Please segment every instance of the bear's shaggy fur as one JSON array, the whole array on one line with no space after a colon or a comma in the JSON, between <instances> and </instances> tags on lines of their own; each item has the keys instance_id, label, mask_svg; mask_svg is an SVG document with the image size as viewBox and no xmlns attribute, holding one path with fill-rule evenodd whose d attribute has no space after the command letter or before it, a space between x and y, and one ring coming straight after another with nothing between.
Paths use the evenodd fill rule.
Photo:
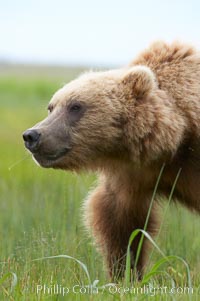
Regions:
<instances>
[{"instance_id":1,"label":"bear's shaggy fur","mask_svg":"<svg viewBox=\"0 0 200 301\"><path fill-rule=\"evenodd\" d=\"M100 72L91 72L83 75L65 86L54 95L49 106L50 114L46 119L24 133L25 146L32 152L35 159L41 166L74 170L86 169L97 170L100 174L98 187L91 192L84 205L86 226L90 229L101 252L105 258L111 276L123 275L125 258L129 238L133 230L144 226L153 192L161 168L165 162L164 170L158 186L157 193L168 197L178 172L180 173L174 192L174 198L191 209L200 212L200 110L200 53L189 46L176 43L169 45L161 42L157 42L144 52L127 67L116 70ZM155 201L147 224L147 230L151 235L158 229L156 203ZM144 240L142 249L137 266L137 270L140 277L145 266L145 255L148 251L146 239ZM133 266L140 236L133 241L131 248Z\"/></svg>"}]
</instances>

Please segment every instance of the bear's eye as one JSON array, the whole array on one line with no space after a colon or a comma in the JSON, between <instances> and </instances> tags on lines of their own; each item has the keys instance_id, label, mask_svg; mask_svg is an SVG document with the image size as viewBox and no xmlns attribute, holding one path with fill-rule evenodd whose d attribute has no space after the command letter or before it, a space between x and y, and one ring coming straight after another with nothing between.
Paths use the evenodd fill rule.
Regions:
<instances>
[{"instance_id":1,"label":"bear's eye","mask_svg":"<svg viewBox=\"0 0 200 301\"><path fill-rule=\"evenodd\" d=\"M53 105L49 104L51 105L48 105L47 111L48 109L48 114L50 114L53 110Z\"/></svg>"},{"instance_id":2,"label":"bear's eye","mask_svg":"<svg viewBox=\"0 0 200 301\"><path fill-rule=\"evenodd\" d=\"M74 104L71 105L69 110L71 111L69 112L79 112L81 109L81 105L78 103Z\"/></svg>"},{"instance_id":3,"label":"bear's eye","mask_svg":"<svg viewBox=\"0 0 200 301\"><path fill-rule=\"evenodd\" d=\"M72 104L71 102L67 108L68 120L70 125L73 126L82 118L86 110L86 107L84 103L83 102L73 101Z\"/></svg>"}]
</instances>

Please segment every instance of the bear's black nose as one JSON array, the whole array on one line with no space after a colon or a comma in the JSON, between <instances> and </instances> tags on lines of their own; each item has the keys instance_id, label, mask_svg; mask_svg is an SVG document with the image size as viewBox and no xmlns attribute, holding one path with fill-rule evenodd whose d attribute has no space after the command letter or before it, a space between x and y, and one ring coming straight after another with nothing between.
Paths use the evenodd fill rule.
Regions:
<instances>
[{"instance_id":1,"label":"bear's black nose","mask_svg":"<svg viewBox=\"0 0 200 301\"><path fill-rule=\"evenodd\" d=\"M37 148L39 141L40 135L41 134L37 132L39 131L33 130L28 130L23 133L23 137L25 144L26 148L27 148L31 151L37 150L35 149Z\"/></svg>"}]
</instances>

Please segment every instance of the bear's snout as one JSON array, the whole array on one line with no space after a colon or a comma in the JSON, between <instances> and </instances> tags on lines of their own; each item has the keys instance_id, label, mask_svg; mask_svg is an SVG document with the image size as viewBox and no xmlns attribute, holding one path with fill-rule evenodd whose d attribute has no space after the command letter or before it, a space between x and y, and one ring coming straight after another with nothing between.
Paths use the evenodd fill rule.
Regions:
<instances>
[{"instance_id":1,"label":"bear's snout","mask_svg":"<svg viewBox=\"0 0 200 301\"><path fill-rule=\"evenodd\" d=\"M39 143L41 134L36 130L32 129L33 130L27 130L23 133L23 137L25 144L26 148L30 150L31 152L35 152L33 151L37 150Z\"/></svg>"},{"instance_id":2,"label":"bear's snout","mask_svg":"<svg viewBox=\"0 0 200 301\"><path fill-rule=\"evenodd\" d=\"M35 126L25 131L22 136L26 147L32 154L35 161L40 165L44 167L55 167L59 160L60 164L66 154L68 154L72 147L70 143L69 139L65 132L58 131L53 131L51 126L45 127L41 126L44 122L39 123L41 124L37 124L37 129Z\"/></svg>"}]
</instances>

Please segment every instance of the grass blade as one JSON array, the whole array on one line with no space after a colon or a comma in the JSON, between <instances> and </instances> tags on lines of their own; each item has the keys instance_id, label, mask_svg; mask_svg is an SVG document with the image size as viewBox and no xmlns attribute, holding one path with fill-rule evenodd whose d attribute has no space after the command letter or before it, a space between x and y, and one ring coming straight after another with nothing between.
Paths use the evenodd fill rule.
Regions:
<instances>
[{"instance_id":1,"label":"grass blade","mask_svg":"<svg viewBox=\"0 0 200 301\"><path fill-rule=\"evenodd\" d=\"M79 264L84 271L87 276L88 280L91 286L92 282L91 284L91 279L86 265L82 262L74 257L67 255L54 255L56 256L51 256L39 258L33 260L31 261L36 261L48 259L62 258L69 259L73 260Z\"/></svg>"},{"instance_id":2,"label":"grass blade","mask_svg":"<svg viewBox=\"0 0 200 301\"><path fill-rule=\"evenodd\" d=\"M131 273L131 262L130 251L131 245L136 236L140 233L138 232L143 232L139 229L137 229L133 231L129 239L129 241L127 251L126 262L125 281L127 285L130 281ZM165 166L165 164L163 164L158 177L156 183L151 200L147 215L144 227L144 231L146 231L150 215L152 209L153 203L157 190L162 174ZM144 235L142 235L139 242L134 266L134 270L136 270L136 268L141 250L144 238Z\"/></svg>"},{"instance_id":3,"label":"grass blade","mask_svg":"<svg viewBox=\"0 0 200 301\"><path fill-rule=\"evenodd\" d=\"M165 164L163 164L158 177L156 183L153 193L150 203L150 204L147 215L145 222L144 229L144 231L146 231L148 224L150 216L151 211L153 206L153 201L154 203L155 196L157 192L158 186L164 170L165 166ZM136 270L137 265L141 251L144 238L144 235L142 235L139 242L136 255L134 266L134 270Z\"/></svg>"},{"instance_id":4,"label":"grass blade","mask_svg":"<svg viewBox=\"0 0 200 301\"><path fill-rule=\"evenodd\" d=\"M11 286L11 292L12 292L17 284L18 281L17 276L16 274L12 272L9 272L5 274L0 280L0 285L2 285L8 278L12 277Z\"/></svg>"}]
</instances>

